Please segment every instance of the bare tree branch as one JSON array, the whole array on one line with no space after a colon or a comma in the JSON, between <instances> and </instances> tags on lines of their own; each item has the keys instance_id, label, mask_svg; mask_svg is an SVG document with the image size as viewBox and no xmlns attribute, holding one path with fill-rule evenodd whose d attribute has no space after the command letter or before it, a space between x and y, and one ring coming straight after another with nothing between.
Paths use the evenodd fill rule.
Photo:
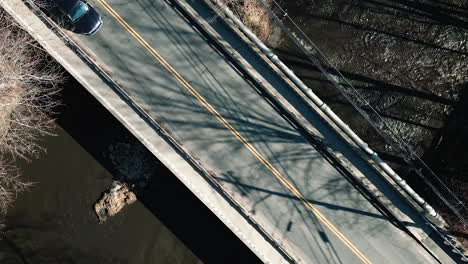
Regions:
<instances>
[{"instance_id":1,"label":"bare tree branch","mask_svg":"<svg viewBox=\"0 0 468 264\"><path fill-rule=\"evenodd\" d=\"M38 143L37 139L46 135L50 135L54 125L52 117L54 108L58 103L55 96L59 90L57 85L63 81L62 68L45 52L39 46L29 34L19 28L13 20L0 10L0 130L0 153L10 153L14 156L29 160L37 157L44 150Z\"/></svg>"},{"instance_id":2,"label":"bare tree branch","mask_svg":"<svg viewBox=\"0 0 468 264\"><path fill-rule=\"evenodd\" d=\"M17 157L28 161L39 156L44 149L38 142L41 137L52 134L54 108L59 104L57 98L59 90L58 86L63 80L63 71L59 64L54 61L27 32L21 29L5 11L0 8L0 218L6 215L7 210L14 201L19 193L29 188L33 184L21 178L20 171L15 166L14 162ZM3 226L0 219L0 231Z\"/></svg>"}]
</instances>

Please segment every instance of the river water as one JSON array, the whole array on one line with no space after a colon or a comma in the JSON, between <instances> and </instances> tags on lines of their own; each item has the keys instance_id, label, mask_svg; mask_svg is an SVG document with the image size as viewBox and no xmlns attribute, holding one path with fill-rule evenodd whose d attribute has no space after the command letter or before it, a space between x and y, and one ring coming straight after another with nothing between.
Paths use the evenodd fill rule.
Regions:
<instances>
[{"instance_id":1,"label":"river water","mask_svg":"<svg viewBox=\"0 0 468 264\"><path fill-rule=\"evenodd\" d=\"M39 158L29 163L17 161L25 177L36 184L31 190L20 194L8 214L5 235L0 241L0 264L30 263L38 264L71 263L149 263L259 263L259 259L187 189L78 83L70 78L61 93L62 105L58 108L56 135L44 138L42 144L48 151ZM128 206L100 225L93 211L93 205L110 186L113 180L124 180L134 185L138 201Z\"/></svg>"},{"instance_id":2,"label":"river water","mask_svg":"<svg viewBox=\"0 0 468 264\"><path fill-rule=\"evenodd\" d=\"M7 234L10 252L16 247L16 252L2 261L2 263L19 263L18 258L22 256L26 263L201 263L195 255L166 227L139 202L129 206L120 213L103 224L98 224L92 208L93 204L109 186L113 176L103 167L68 134L58 126L56 132L58 136L47 138L44 143L48 150L47 154L30 164L23 164L22 168L25 176L38 183L31 190L20 195L14 206L9 212Z\"/></svg>"}]
</instances>

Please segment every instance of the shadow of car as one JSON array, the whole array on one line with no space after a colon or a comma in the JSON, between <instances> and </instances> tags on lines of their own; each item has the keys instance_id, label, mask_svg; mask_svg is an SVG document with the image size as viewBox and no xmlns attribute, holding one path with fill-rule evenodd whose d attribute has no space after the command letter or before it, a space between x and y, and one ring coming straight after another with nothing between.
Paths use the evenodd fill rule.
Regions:
<instances>
[{"instance_id":1,"label":"shadow of car","mask_svg":"<svg viewBox=\"0 0 468 264\"><path fill-rule=\"evenodd\" d=\"M48 2L52 4L47 8L47 12L55 22L64 28L73 32L81 34L90 35L95 34L101 27L103 23L101 17L93 7L88 3L84 0L49 0Z\"/></svg>"}]
</instances>

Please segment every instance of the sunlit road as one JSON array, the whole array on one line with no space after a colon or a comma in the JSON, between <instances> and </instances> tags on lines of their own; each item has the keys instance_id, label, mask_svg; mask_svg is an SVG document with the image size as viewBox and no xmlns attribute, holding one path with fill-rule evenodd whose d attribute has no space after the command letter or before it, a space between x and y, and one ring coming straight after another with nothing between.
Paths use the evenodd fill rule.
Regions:
<instances>
[{"instance_id":1,"label":"sunlit road","mask_svg":"<svg viewBox=\"0 0 468 264\"><path fill-rule=\"evenodd\" d=\"M92 3L103 16L104 25L96 35L90 37L80 36L81 41L110 69L111 75L149 115L162 124L208 168L216 174L216 179L242 204L252 212L252 216L276 238L287 245L293 245L291 253L301 257L304 263L433 263L432 259L421 246L393 225L375 208L288 122L257 92L252 84L245 80L231 63L192 27L190 23L166 2L162 0L139 0L133 1L111 0L97 0Z\"/></svg>"}]
</instances>

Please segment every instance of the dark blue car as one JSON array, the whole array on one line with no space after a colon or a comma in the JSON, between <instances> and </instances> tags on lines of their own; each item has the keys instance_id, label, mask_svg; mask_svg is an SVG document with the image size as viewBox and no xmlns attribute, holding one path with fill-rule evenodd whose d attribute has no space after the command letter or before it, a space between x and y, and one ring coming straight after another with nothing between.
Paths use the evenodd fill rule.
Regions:
<instances>
[{"instance_id":1,"label":"dark blue car","mask_svg":"<svg viewBox=\"0 0 468 264\"><path fill-rule=\"evenodd\" d=\"M101 16L99 15L93 7L86 2L82 0L52 0L57 6L60 10L65 16L66 22L67 24L71 24L71 28L73 32L84 34L91 35L97 32L102 25L103 24Z\"/></svg>"}]
</instances>

